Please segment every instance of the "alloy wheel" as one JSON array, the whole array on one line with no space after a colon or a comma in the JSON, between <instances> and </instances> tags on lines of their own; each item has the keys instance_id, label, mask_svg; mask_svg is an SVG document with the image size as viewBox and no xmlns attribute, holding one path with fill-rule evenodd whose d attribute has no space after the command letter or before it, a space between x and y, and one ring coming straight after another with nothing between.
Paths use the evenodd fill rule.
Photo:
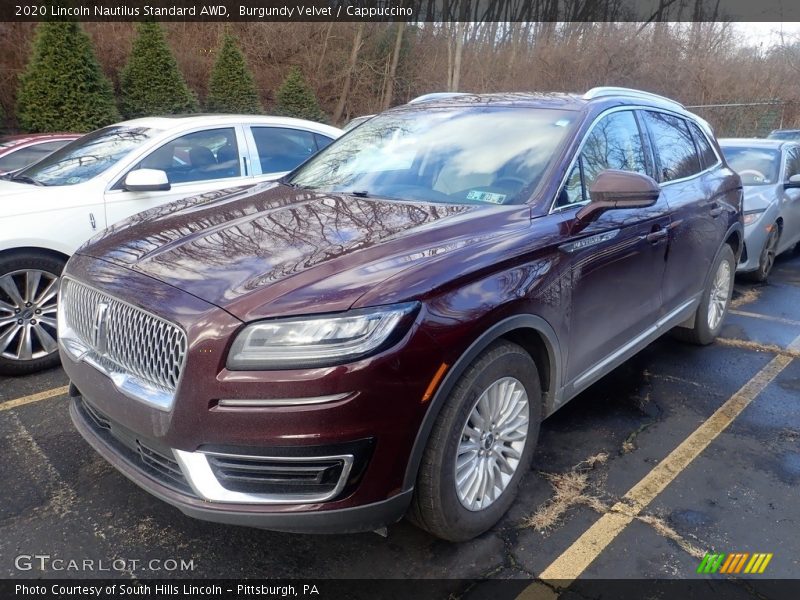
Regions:
<instances>
[{"instance_id":1,"label":"alloy wheel","mask_svg":"<svg viewBox=\"0 0 800 600\"><path fill-rule=\"evenodd\" d=\"M730 295L732 283L732 273L730 264L726 260L722 260L719 265L712 284L711 292L709 297L708 320L709 328L713 331L716 329L724 317Z\"/></svg>"},{"instance_id":2,"label":"alloy wheel","mask_svg":"<svg viewBox=\"0 0 800 600\"><path fill-rule=\"evenodd\" d=\"M471 511L483 510L497 500L508 486L520 462L528 435L530 410L527 392L520 381L512 377L503 377L486 388L478 398L463 427L455 461L455 484L458 498L463 507Z\"/></svg>"},{"instance_id":3,"label":"alloy wheel","mask_svg":"<svg viewBox=\"0 0 800 600\"><path fill-rule=\"evenodd\" d=\"M765 245L760 259L762 272L765 278L770 272L774 264L777 253L778 235L777 225L773 225Z\"/></svg>"},{"instance_id":4,"label":"alloy wheel","mask_svg":"<svg viewBox=\"0 0 800 600\"><path fill-rule=\"evenodd\" d=\"M0 357L17 361L27 361L45 357L57 351L56 330L57 297L61 278L51 272L35 269L13 271L0 276Z\"/></svg>"}]
</instances>

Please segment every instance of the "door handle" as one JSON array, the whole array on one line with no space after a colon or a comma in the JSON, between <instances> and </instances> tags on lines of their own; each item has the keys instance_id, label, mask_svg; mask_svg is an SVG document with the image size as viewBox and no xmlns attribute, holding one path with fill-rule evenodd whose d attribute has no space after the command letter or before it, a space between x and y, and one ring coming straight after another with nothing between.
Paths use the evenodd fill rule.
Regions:
<instances>
[{"instance_id":1,"label":"door handle","mask_svg":"<svg viewBox=\"0 0 800 600\"><path fill-rule=\"evenodd\" d=\"M715 218L722 214L724 208L718 204L717 203L713 203L709 212L710 216L714 218Z\"/></svg>"},{"instance_id":2,"label":"door handle","mask_svg":"<svg viewBox=\"0 0 800 600\"><path fill-rule=\"evenodd\" d=\"M648 242L652 244L656 244L662 240L668 238L668 229L659 229L646 235L645 238Z\"/></svg>"}]
</instances>

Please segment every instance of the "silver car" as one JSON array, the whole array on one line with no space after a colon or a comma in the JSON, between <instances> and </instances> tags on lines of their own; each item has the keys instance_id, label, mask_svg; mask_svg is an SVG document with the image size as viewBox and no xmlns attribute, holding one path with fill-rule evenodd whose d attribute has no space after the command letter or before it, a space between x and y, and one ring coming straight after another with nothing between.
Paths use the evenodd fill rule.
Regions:
<instances>
[{"instance_id":1,"label":"silver car","mask_svg":"<svg viewBox=\"0 0 800 600\"><path fill-rule=\"evenodd\" d=\"M719 143L730 166L740 174L744 188L745 247L737 271L756 281L765 281L768 277L776 256L792 248L800 242L800 143L776 139L720 139Z\"/></svg>"}]
</instances>

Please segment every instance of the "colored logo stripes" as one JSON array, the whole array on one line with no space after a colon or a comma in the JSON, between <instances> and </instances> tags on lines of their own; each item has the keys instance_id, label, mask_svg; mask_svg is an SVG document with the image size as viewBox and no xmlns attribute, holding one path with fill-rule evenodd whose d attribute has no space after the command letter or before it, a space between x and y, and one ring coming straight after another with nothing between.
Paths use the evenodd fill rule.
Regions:
<instances>
[{"instance_id":1,"label":"colored logo stripes","mask_svg":"<svg viewBox=\"0 0 800 600\"><path fill-rule=\"evenodd\" d=\"M773 553L731 553L727 554L723 553L706 553L696 571L698 573L710 574L710 573L737 574L741 573L750 574L763 574L767 566L773 557Z\"/></svg>"}]
</instances>

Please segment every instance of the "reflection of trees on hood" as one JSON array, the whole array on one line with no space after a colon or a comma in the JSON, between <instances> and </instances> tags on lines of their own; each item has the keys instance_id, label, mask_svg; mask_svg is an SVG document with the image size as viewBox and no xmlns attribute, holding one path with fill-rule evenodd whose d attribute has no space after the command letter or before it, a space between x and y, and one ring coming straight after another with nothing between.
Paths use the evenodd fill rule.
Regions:
<instances>
[{"instance_id":1,"label":"reflection of trees on hood","mask_svg":"<svg viewBox=\"0 0 800 600\"><path fill-rule=\"evenodd\" d=\"M326 196L310 193L299 193L289 199L278 197L215 203L206 210L192 210L202 200L190 199L151 211L149 215L133 217L144 226L121 230L119 240L109 239L117 246L109 253L119 260L130 263L140 260L152 260L168 270L205 276L207 266L235 269L235 263L258 261L260 272L268 274L266 281L278 279L337 257L370 247L412 228L468 210L463 206L435 206L372 201L334 195ZM148 233L156 222L162 228L157 233ZM254 288L265 281L256 281L251 284ZM164 212L164 217L152 213Z\"/></svg>"}]
</instances>

